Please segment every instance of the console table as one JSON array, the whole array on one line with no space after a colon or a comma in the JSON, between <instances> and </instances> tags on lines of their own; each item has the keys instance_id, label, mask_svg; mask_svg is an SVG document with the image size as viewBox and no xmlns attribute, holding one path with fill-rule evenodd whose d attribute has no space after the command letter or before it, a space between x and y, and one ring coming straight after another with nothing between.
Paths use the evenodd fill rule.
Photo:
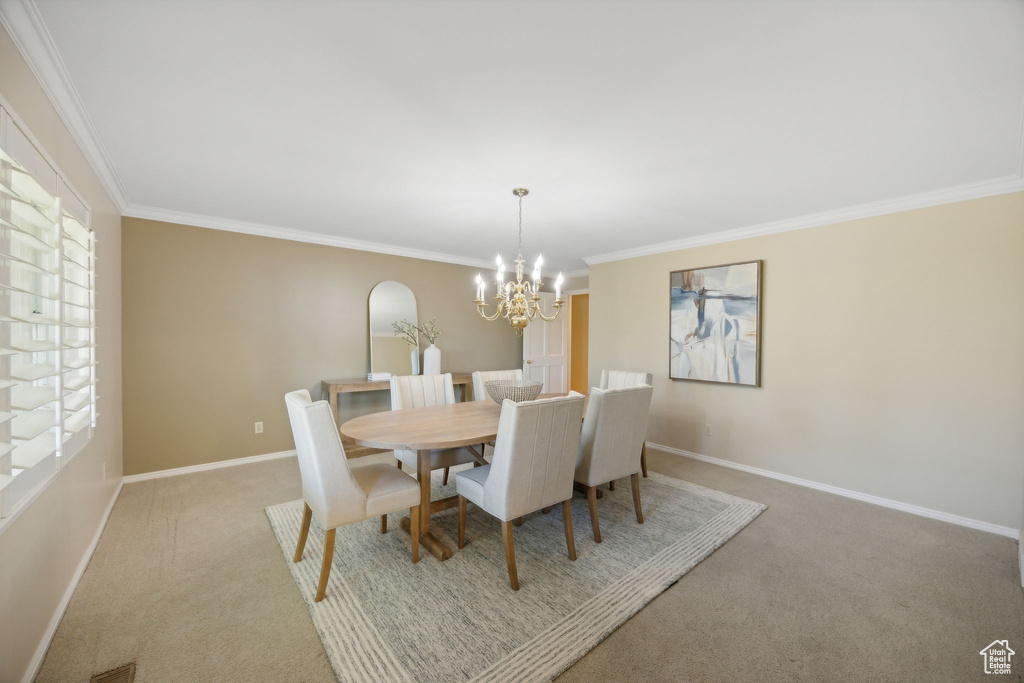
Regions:
<instances>
[{"instance_id":1,"label":"console table","mask_svg":"<svg viewBox=\"0 0 1024 683\"><path fill-rule=\"evenodd\" d=\"M337 421L338 417L338 395L342 393L348 393L372 391L390 391L390 380L376 381L369 381L364 378L321 380L321 398L326 397ZM472 382L471 373L452 372L453 385L462 387L462 400L466 399L467 388Z\"/></svg>"},{"instance_id":2,"label":"console table","mask_svg":"<svg viewBox=\"0 0 1024 683\"><path fill-rule=\"evenodd\" d=\"M340 423L338 412L338 394L374 391L390 391L390 381L369 381L364 378L321 380L321 399L327 398L336 422ZM357 445L351 442L342 442L349 458L355 458L384 451L380 449ZM453 384L457 387L461 387L461 400L466 401L468 388L471 384L471 373L462 373L452 372Z\"/></svg>"}]
</instances>

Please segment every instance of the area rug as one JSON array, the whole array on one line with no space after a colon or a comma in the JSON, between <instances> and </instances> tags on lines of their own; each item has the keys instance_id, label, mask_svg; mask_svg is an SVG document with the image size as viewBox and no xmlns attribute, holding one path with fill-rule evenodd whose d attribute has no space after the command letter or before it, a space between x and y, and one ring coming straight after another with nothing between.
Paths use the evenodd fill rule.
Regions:
<instances>
[{"instance_id":1,"label":"area rug","mask_svg":"<svg viewBox=\"0 0 1024 683\"><path fill-rule=\"evenodd\" d=\"M759 515L767 506L654 473L640 484L645 523L637 525L628 479L598 500L602 544L593 541L586 499L577 494L572 503L577 559L574 563L567 557L560 509L528 515L523 525L513 530L521 589L516 593L509 588L499 522L471 504L467 520L467 546L442 563L424 550L418 564L411 563L409 536L399 527L400 514L389 515L389 532L381 536L378 519L338 528L327 598L314 602L322 556L324 530L312 522L302 562L291 562L301 522L302 502L295 501L266 508L269 520L339 681L533 681L553 679ZM454 546L458 526L455 508L432 516L432 530ZM433 481L433 498L454 495L454 473L446 487L436 471Z\"/></svg>"}]
</instances>

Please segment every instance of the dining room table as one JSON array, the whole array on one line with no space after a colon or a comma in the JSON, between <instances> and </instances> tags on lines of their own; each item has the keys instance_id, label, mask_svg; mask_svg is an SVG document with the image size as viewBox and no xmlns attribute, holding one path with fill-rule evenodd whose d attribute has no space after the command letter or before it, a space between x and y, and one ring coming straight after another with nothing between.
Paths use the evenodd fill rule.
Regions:
<instances>
[{"instance_id":1,"label":"dining room table","mask_svg":"<svg viewBox=\"0 0 1024 683\"><path fill-rule=\"evenodd\" d=\"M417 469L416 476L420 490L420 543L433 555L443 562L453 555L452 545L431 532L431 514L457 506L458 496L453 496L438 500L431 501L431 450L468 447L480 465L484 463L484 445L496 439L501 406L490 400L486 400L381 412L357 417L347 421L340 428L342 438L363 446L387 450L406 449L417 451ZM408 532L410 528L409 517L401 519L401 527Z\"/></svg>"},{"instance_id":2,"label":"dining room table","mask_svg":"<svg viewBox=\"0 0 1024 683\"><path fill-rule=\"evenodd\" d=\"M467 447L480 465L488 464L484 457L484 446L496 440L501 406L492 400L484 400L373 413L347 420L339 429L342 439L367 447L386 450L407 449L417 452L416 476L420 490L420 543L440 561L448 560L454 552L451 544L431 531L431 514L458 506L458 495L431 501L431 482L430 455L432 450ZM537 399L561 397L567 393L543 393ZM399 523L406 532L410 531L409 517L403 517Z\"/></svg>"}]
</instances>

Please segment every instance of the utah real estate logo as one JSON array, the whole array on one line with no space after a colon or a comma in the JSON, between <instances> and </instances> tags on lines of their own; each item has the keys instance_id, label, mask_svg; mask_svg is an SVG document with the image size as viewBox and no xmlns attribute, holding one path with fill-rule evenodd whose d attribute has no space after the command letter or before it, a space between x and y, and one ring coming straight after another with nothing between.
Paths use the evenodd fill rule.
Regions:
<instances>
[{"instance_id":1,"label":"utah real estate logo","mask_svg":"<svg viewBox=\"0 0 1024 683\"><path fill-rule=\"evenodd\" d=\"M1011 674L1011 659L1015 652L1009 648L1008 640L995 640L979 652L984 657L984 674Z\"/></svg>"}]
</instances>

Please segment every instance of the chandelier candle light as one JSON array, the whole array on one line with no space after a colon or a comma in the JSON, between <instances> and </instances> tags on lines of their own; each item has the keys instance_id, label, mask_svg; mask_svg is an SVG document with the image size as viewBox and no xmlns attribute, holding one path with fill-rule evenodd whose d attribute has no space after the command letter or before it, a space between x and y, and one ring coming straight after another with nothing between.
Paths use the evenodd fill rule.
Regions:
<instances>
[{"instance_id":1,"label":"chandelier candle light","mask_svg":"<svg viewBox=\"0 0 1024 683\"><path fill-rule=\"evenodd\" d=\"M496 260L496 293L494 298L498 308L491 316L485 313L486 303L485 298L486 284L479 273L476 278L477 288L476 305L479 314L489 322L501 317L506 318L520 337L524 328L539 315L542 320L550 321L555 319L564 303L561 294L562 274L559 273L555 283L554 312L547 316L540 308L539 288L542 284L541 275L542 257L538 256L532 275L532 280L524 280L524 260L522 252L522 198L530 192L524 188L515 188L512 193L519 198L519 236L518 255L515 261L516 280L505 282L505 266L499 254Z\"/></svg>"}]
</instances>

